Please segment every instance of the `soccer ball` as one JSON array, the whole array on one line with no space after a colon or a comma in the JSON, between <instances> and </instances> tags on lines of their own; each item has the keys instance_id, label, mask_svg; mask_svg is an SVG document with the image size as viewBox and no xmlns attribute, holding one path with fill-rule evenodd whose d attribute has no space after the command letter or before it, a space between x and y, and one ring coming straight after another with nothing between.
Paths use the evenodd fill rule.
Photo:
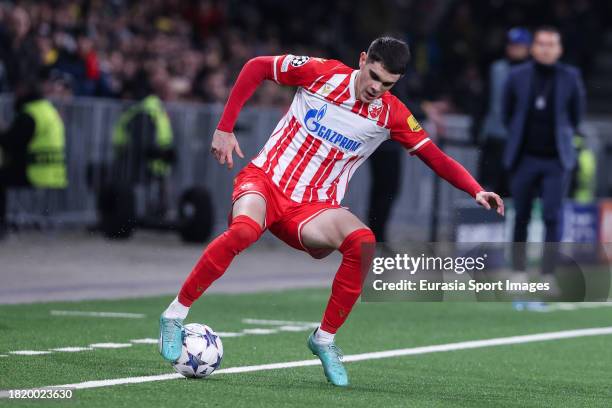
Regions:
<instances>
[{"instance_id":1,"label":"soccer ball","mask_svg":"<svg viewBox=\"0 0 612 408\"><path fill-rule=\"evenodd\" d=\"M182 351L180 358L172 364L175 371L188 378L202 378L211 374L220 366L223 355L223 346L220 338L209 326L196 323L192 323L184 326L183 333L184 331Z\"/></svg>"}]
</instances>

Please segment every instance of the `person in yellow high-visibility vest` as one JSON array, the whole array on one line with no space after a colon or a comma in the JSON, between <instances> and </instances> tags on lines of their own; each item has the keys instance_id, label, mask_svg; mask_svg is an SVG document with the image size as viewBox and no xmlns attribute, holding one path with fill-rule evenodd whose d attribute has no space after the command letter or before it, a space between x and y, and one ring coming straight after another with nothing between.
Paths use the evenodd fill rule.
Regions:
<instances>
[{"instance_id":1,"label":"person in yellow high-visibility vest","mask_svg":"<svg viewBox=\"0 0 612 408\"><path fill-rule=\"evenodd\" d=\"M46 189L62 189L68 186L65 153L65 134L63 121L54 106L44 98L36 86L28 85L21 85L16 88L15 95L15 117L8 129L0 134L0 236L4 236L6 229L6 188L19 186Z\"/></svg>"},{"instance_id":2,"label":"person in yellow high-visibility vest","mask_svg":"<svg viewBox=\"0 0 612 408\"><path fill-rule=\"evenodd\" d=\"M149 175L158 178L162 178L168 175L175 159L173 145L173 134L170 120L161 100L155 95L149 95L122 113L113 129L112 142L115 153L115 160L121 163L122 172L121 177L130 181L142 181L140 170L143 164Z\"/></svg>"},{"instance_id":3,"label":"person in yellow high-visibility vest","mask_svg":"<svg viewBox=\"0 0 612 408\"><path fill-rule=\"evenodd\" d=\"M577 153L577 165L573 172L570 193L570 197L577 202L581 204L586 204L591 203L595 200L596 178L596 172L597 162L595 154L587 145L584 136L578 135L574 135L573 144Z\"/></svg>"}]
</instances>

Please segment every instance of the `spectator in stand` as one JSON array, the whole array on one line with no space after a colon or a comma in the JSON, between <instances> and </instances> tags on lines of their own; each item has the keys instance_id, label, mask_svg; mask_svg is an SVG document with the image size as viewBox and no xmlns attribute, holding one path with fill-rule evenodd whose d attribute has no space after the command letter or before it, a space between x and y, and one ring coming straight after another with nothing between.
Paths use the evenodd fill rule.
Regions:
<instances>
[{"instance_id":1,"label":"spectator in stand","mask_svg":"<svg viewBox=\"0 0 612 408\"><path fill-rule=\"evenodd\" d=\"M6 13L7 26L7 30L0 40L0 58L6 71L6 82L12 87L19 83L33 81L38 77L41 64L40 57L36 43L36 38L32 30L32 23L29 15L25 9L21 7L16 7Z\"/></svg>"},{"instance_id":2,"label":"spectator in stand","mask_svg":"<svg viewBox=\"0 0 612 408\"><path fill-rule=\"evenodd\" d=\"M477 0L412 2L382 1L381 11L363 1L340 0L321 4L299 0L291 2L232 2L225 0L152 0L148 2L66 0L58 1L0 2L0 90L11 91L20 77L37 78L41 64L49 71L53 69L69 76L73 94L140 99L138 82L147 82L151 79L136 77L153 73L145 67L152 60L163 60L167 63L168 96L176 100L200 100L211 97L198 88L209 80L219 86L218 69L225 71L225 81L234 77L245 61L257 55L279 55L289 50L305 55L317 55L347 60L358 51L358 45L370 39L369 31L391 30L408 39L415 55L414 82L423 83L424 94L418 99L445 101L449 111L461 113L480 113L485 98L482 74L503 45L503 33L498 27L535 23L528 18L549 11L551 19L573 35L567 56L578 64L588 66L600 41L604 15L601 3L588 0L525 2L494 2L483 8ZM256 94L253 103L285 106L287 102L286 90L270 87ZM309 22L317 22L315 31ZM231 84L225 83L221 88L229 88ZM294 13L297 6L303 12Z\"/></svg>"}]
</instances>

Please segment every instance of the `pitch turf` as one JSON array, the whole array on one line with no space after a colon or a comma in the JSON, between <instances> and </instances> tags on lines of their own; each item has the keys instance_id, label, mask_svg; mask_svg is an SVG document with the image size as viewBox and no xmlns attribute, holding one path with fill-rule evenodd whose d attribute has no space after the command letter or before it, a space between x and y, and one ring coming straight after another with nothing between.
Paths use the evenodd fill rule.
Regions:
<instances>
[{"instance_id":1,"label":"pitch turf","mask_svg":"<svg viewBox=\"0 0 612 408\"><path fill-rule=\"evenodd\" d=\"M348 363L351 386L346 389L337 389L326 383L320 366L279 369L238 374L219 374L203 380L175 379L157 382L75 390L73 401L45 402L57 406L80 407L222 406L241 407L300 406L533 407L612 407L612 335L597 336L442 352ZM172 373L172 368L160 359L155 344L134 344L130 347L73 352L55 352L44 355L15 355L8 352L19 350L45 350L63 347L85 347L93 343L129 343L132 339L157 338L157 318L171 297L113 301L95 301L7 306L0 306L0 355L9 355L0 359L0 390L19 389L80 382ZM359 304L336 340L346 354L351 354L572 329L612 326L612 308L606 307L544 313L514 311L509 303L415 303ZM236 332L254 328L273 329L280 326L244 323L245 318L316 322L320 317L328 295L326 290L301 290L272 293L241 295L211 295L201 299L193 308L188 321L205 322L219 332ZM222 368L313 359L305 345L308 330L223 337L225 352ZM140 313L147 317L138 319L51 315L52 310ZM39 406L44 402L0 399L0 405Z\"/></svg>"}]
</instances>

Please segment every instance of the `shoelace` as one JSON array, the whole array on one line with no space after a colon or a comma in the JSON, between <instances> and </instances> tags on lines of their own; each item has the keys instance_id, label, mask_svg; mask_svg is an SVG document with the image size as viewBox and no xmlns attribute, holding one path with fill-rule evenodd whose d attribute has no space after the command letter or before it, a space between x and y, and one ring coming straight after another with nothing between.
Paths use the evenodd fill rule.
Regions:
<instances>
[{"instance_id":1,"label":"shoelace","mask_svg":"<svg viewBox=\"0 0 612 408\"><path fill-rule=\"evenodd\" d=\"M169 342L173 342L175 339L175 335L176 331L172 330L170 326L164 326L164 338L167 338ZM182 327L180 323L175 320L174 319L173 324L173 325L179 328L181 328Z\"/></svg>"},{"instance_id":2,"label":"shoelace","mask_svg":"<svg viewBox=\"0 0 612 408\"><path fill-rule=\"evenodd\" d=\"M344 355L340 348L333 343L329 345L329 349L335 354L340 361L342 361Z\"/></svg>"}]
</instances>

